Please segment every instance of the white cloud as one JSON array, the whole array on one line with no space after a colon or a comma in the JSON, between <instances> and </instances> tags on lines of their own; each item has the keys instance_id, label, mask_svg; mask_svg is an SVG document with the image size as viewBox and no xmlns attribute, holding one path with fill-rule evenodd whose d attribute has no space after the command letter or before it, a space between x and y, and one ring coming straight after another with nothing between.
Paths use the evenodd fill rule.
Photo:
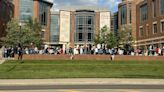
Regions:
<instances>
[{"instance_id":1,"label":"white cloud","mask_svg":"<svg viewBox=\"0 0 164 92\"><path fill-rule=\"evenodd\" d=\"M54 2L54 9L57 10L61 8L61 7L76 6L85 6L83 7L88 6L96 6L103 7L107 7L110 9L108 10L115 11L117 10L117 7L121 0L50 0Z\"/></svg>"}]
</instances>

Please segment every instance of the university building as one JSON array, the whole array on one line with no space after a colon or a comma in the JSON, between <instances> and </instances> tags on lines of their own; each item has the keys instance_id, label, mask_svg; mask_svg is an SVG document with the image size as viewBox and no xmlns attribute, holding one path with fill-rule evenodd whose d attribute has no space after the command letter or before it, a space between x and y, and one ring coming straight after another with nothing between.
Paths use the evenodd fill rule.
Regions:
<instances>
[{"instance_id":1,"label":"university building","mask_svg":"<svg viewBox=\"0 0 164 92\"><path fill-rule=\"evenodd\" d=\"M124 28L126 26L131 26L132 30L132 36L134 39L134 43L133 47L137 48L136 47L137 45L136 42L137 41L136 34L136 17L138 17L136 14L137 10L136 12L136 7L139 2L144 1L142 0L122 0L122 1L118 6L118 28Z\"/></svg>"},{"instance_id":2,"label":"university building","mask_svg":"<svg viewBox=\"0 0 164 92\"><path fill-rule=\"evenodd\" d=\"M110 31L110 18L111 14L109 10L105 8L91 7L85 7L87 8L81 7L68 7L62 9L58 12L51 11L51 29L50 34L51 32L50 39L51 39L49 45L54 46L58 45L64 48L69 47L82 46L93 45L95 36L99 34L100 29L106 25L109 29Z\"/></svg>"},{"instance_id":3,"label":"university building","mask_svg":"<svg viewBox=\"0 0 164 92\"><path fill-rule=\"evenodd\" d=\"M141 47L147 49L145 48L149 48L149 46L158 47L162 48L163 46L164 48L164 0L144 0L144 1L138 4L137 7L137 12L138 10L137 14L138 18L137 16L137 43L138 47Z\"/></svg>"},{"instance_id":4,"label":"university building","mask_svg":"<svg viewBox=\"0 0 164 92\"><path fill-rule=\"evenodd\" d=\"M8 21L10 21L13 16L13 10L14 6L11 1L12 0L0 0L0 38L6 36L6 32L5 29L6 31Z\"/></svg>"},{"instance_id":5,"label":"university building","mask_svg":"<svg viewBox=\"0 0 164 92\"><path fill-rule=\"evenodd\" d=\"M37 19L42 26L42 37L44 44L48 44L50 41L49 37L50 33L50 10L53 4L53 2L51 2L48 0L12 0L14 5L14 18L18 20L18 21L22 23L26 22L29 18L36 19Z\"/></svg>"}]
</instances>

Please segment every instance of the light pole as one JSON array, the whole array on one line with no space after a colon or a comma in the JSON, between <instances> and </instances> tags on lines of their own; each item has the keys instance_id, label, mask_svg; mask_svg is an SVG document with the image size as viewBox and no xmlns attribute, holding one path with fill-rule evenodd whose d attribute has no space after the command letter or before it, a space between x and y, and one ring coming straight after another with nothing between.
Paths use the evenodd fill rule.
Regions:
<instances>
[{"instance_id":1,"label":"light pole","mask_svg":"<svg viewBox=\"0 0 164 92\"><path fill-rule=\"evenodd\" d=\"M21 47L21 33L22 23L20 21L19 26L19 42L18 47Z\"/></svg>"}]
</instances>

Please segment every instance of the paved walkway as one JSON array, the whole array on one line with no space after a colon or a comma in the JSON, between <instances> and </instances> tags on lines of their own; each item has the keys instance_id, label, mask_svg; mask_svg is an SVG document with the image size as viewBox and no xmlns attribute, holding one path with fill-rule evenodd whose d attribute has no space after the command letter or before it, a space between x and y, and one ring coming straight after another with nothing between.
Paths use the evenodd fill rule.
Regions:
<instances>
[{"instance_id":1,"label":"paved walkway","mask_svg":"<svg viewBox=\"0 0 164 92\"><path fill-rule=\"evenodd\" d=\"M4 63L6 61L4 59L0 59L0 64Z\"/></svg>"},{"instance_id":2,"label":"paved walkway","mask_svg":"<svg viewBox=\"0 0 164 92\"><path fill-rule=\"evenodd\" d=\"M12 86L19 85L17 86L30 85L164 85L164 79L125 79L121 78L123 79L107 78L74 78L72 79L0 79L0 86Z\"/></svg>"},{"instance_id":3,"label":"paved walkway","mask_svg":"<svg viewBox=\"0 0 164 92\"><path fill-rule=\"evenodd\" d=\"M4 60L0 54L0 64L4 63L5 62L5 58Z\"/></svg>"},{"instance_id":4,"label":"paved walkway","mask_svg":"<svg viewBox=\"0 0 164 92\"><path fill-rule=\"evenodd\" d=\"M0 47L0 63L1 65L4 61L2 58L2 49Z\"/></svg>"}]
</instances>

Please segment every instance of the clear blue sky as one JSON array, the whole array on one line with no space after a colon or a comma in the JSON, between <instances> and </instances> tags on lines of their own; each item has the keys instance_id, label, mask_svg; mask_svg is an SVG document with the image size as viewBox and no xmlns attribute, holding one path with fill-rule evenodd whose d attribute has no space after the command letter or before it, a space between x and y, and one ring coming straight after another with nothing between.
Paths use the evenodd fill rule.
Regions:
<instances>
[{"instance_id":1,"label":"clear blue sky","mask_svg":"<svg viewBox=\"0 0 164 92\"><path fill-rule=\"evenodd\" d=\"M53 0L54 4L54 9L59 9L60 7L69 6L76 6L80 5L81 7L81 5L88 6L95 6L104 7L108 7L109 10L113 12L117 11L118 3L122 0Z\"/></svg>"}]
</instances>

